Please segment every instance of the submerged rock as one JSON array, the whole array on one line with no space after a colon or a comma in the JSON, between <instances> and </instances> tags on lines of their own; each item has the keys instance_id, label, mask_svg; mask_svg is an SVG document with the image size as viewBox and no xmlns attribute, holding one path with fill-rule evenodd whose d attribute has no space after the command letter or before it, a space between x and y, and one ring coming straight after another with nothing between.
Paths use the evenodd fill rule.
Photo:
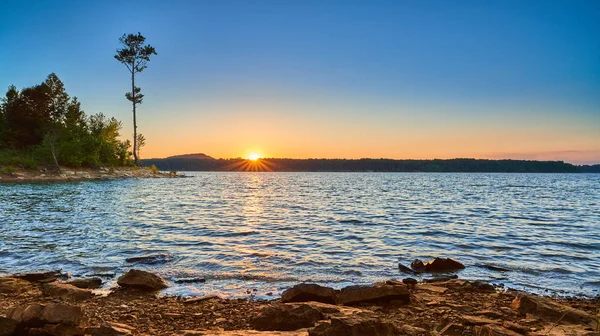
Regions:
<instances>
[{"instance_id":1,"label":"submerged rock","mask_svg":"<svg viewBox=\"0 0 600 336\"><path fill-rule=\"evenodd\" d=\"M286 290L282 293L281 300L283 303L292 302L302 302L313 301L331 304L335 304L336 291L331 288L322 286L315 284L306 284L302 283L294 286Z\"/></svg>"},{"instance_id":2,"label":"submerged rock","mask_svg":"<svg viewBox=\"0 0 600 336\"><path fill-rule=\"evenodd\" d=\"M166 288L169 286L164 279L159 276L152 273L140 270L132 269L130 271L120 277L117 281L118 285L122 287L129 287L138 289L143 290L154 291Z\"/></svg>"},{"instance_id":3,"label":"submerged rock","mask_svg":"<svg viewBox=\"0 0 600 336\"><path fill-rule=\"evenodd\" d=\"M337 301L339 304L348 305L359 303L370 302L378 303L387 302L394 300L400 301L404 303L409 303L410 301L409 292L406 286L381 285L377 286L370 285L372 286L351 286L343 288L337 295Z\"/></svg>"},{"instance_id":4,"label":"submerged rock","mask_svg":"<svg viewBox=\"0 0 600 336\"><path fill-rule=\"evenodd\" d=\"M172 259L170 255L166 254L153 254L151 255L147 255L135 257L128 258L127 257L126 262L130 263L149 264L157 264L170 262Z\"/></svg>"},{"instance_id":5,"label":"submerged rock","mask_svg":"<svg viewBox=\"0 0 600 336\"><path fill-rule=\"evenodd\" d=\"M258 317L254 318L251 322L252 327L257 330L273 331L277 330L286 331L291 331L303 328L312 327L318 321L324 318L324 315L318 310L308 304L288 303L269 306L264 309Z\"/></svg>"}]
</instances>

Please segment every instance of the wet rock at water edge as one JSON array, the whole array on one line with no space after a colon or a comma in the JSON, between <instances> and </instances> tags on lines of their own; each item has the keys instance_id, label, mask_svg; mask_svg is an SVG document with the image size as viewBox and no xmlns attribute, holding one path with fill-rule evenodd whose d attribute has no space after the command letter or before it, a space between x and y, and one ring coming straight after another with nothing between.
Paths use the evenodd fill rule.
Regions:
<instances>
[{"instance_id":1,"label":"wet rock at water edge","mask_svg":"<svg viewBox=\"0 0 600 336\"><path fill-rule=\"evenodd\" d=\"M292 302L302 302L313 301L331 304L335 304L336 291L331 288L322 286L315 284L307 284L303 283L294 286L286 290L282 293L281 300L283 303Z\"/></svg>"},{"instance_id":2,"label":"wet rock at water edge","mask_svg":"<svg viewBox=\"0 0 600 336\"><path fill-rule=\"evenodd\" d=\"M407 286L378 285L364 286L358 286L349 286L342 289L337 296L337 303L347 305L369 302L374 303L382 303L389 302L393 300L402 302L403 303L410 303L410 295Z\"/></svg>"},{"instance_id":3,"label":"wet rock at water edge","mask_svg":"<svg viewBox=\"0 0 600 336\"><path fill-rule=\"evenodd\" d=\"M418 283L416 279L412 278L406 278L402 280L403 283L407 285L411 285L413 286L417 284Z\"/></svg>"},{"instance_id":4,"label":"wet rock at water edge","mask_svg":"<svg viewBox=\"0 0 600 336\"><path fill-rule=\"evenodd\" d=\"M404 273L409 274L415 274L416 272L410 268L405 266L400 263L398 265L399 270Z\"/></svg>"},{"instance_id":5,"label":"wet rock at water edge","mask_svg":"<svg viewBox=\"0 0 600 336\"><path fill-rule=\"evenodd\" d=\"M411 264L411 268L416 272L426 272L430 273L447 272L451 272L460 270L466 268L463 264L453 259L449 258L439 258L439 257L428 261L430 262L424 263L418 259L414 260Z\"/></svg>"},{"instance_id":6,"label":"wet rock at water edge","mask_svg":"<svg viewBox=\"0 0 600 336\"><path fill-rule=\"evenodd\" d=\"M26 273L22 273L14 274L11 278L17 278L28 281L33 282L46 283L58 280L59 279L68 279L69 275L68 273L62 273L62 270L57 270L55 271L38 272Z\"/></svg>"},{"instance_id":7,"label":"wet rock at water edge","mask_svg":"<svg viewBox=\"0 0 600 336\"><path fill-rule=\"evenodd\" d=\"M88 299L94 296L94 295L90 290L86 289L82 289L69 284L54 282L50 283L42 285L42 293L47 296L57 298L81 301Z\"/></svg>"},{"instance_id":8,"label":"wet rock at water edge","mask_svg":"<svg viewBox=\"0 0 600 336\"><path fill-rule=\"evenodd\" d=\"M139 290L154 291L169 287L167 283L164 279L159 276L152 273L140 270L132 269L130 271L120 277L117 281L118 285L122 287L127 287L139 289Z\"/></svg>"},{"instance_id":9,"label":"wet rock at water edge","mask_svg":"<svg viewBox=\"0 0 600 336\"><path fill-rule=\"evenodd\" d=\"M128 258L127 257L126 262L130 263L147 264L159 264L166 263L172 261L172 259L170 255L166 254L153 254L151 255L147 255L135 257Z\"/></svg>"},{"instance_id":10,"label":"wet rock at water edge","mask_svg":"<svg viewBox=\"0 0 600 336\"><path fill-rule=\"evenodd\" d=\"M94 278L88 278L74 279L66 282L66 284L68 284L79 288L86 289L91 289L100 288L102 285L102 279L101 279L97 277L92 277Z\"/></svg>"},{"instance_id":11,"label":"wet rock at water edge","mask_svg":"<svg viewBox=\"0 0 600 336\"><path fill-rule=\"evenodd\" d=\"M275 330L288 331L311 327L318 321L324 318L324 316L319 310L312 307L308 304L286 303L266 307L258 317L254 318L251 322L252 327L257 330L271 331Z\"/></svg>"}]
</instances>

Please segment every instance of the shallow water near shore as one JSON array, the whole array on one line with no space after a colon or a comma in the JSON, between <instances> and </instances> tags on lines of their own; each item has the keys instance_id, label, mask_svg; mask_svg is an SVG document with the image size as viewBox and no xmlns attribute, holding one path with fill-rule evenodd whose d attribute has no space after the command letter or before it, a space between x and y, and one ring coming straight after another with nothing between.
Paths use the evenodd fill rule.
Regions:
<instances>
[{"instance_id":1,"label":"shallow water near shore","mask_svg":"<svg viewBox=\"0 0 600 336\"><path fill-rule=\"evenodd\" d=\"M133 267L158 272L173 284L164 294L191 296L218 294L231 297L269 297L296 283L309 280L338 288L350 284L361 284L408 276L398 271L398 262L408 265L415 258L426 260L438 256L452 257L464 262L467 268L459 273L460 278L490 280L510 287L548 294L596 296L600 294L600 175L583 174L349 173L247 173L197 172L184 179L139 179L62 183L0 184L0 274L37 270L63 269L75 277L102 276L110 287L119 275ZM130 262L125 259L154 254L159 258ZM202 278L207 282L184 282Z\"/></svg>"}]
</instances>

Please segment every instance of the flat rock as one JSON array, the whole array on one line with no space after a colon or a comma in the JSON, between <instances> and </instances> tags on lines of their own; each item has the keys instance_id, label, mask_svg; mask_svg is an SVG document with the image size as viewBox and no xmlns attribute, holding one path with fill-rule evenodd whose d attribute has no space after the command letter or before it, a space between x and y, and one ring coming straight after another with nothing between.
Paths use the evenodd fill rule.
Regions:
<instances>
[{"instance_id":1,"label":"flat rock","mask_svg":"<svg viewBox=\"0 0 600 336\"><path fill-rule=\"evenodd\" d=\"M465 325L481 325L494 324L498 322L484 317L478 316L464 315L463 314L462 319Z\"/></svg>"},{"instance_id":2,"label":"flat rock","mask_svg":"<svg viewBox=\"0 0 600 336\"><path fill-rule=\"evenodd\" d=\"M333 317L330 322L322 322L313 329L308 332L310 336L378 336L393 336L403 334L393 324L383 321L371 316L360 314L342 317Z\"/></svg>"},{"instance_id":3,"label":"flat rock","mask_svg":"<svg viewBox=\"0 0 600 336\"><path fill-rule=\"evenodd\" d=\"M72 300L77 301L81 301L86 300L94 296L94 295L90 290L86 289L82 289L69 284L64 283L53 282L42 285L42 293L45 295L56 298Z\"/></svg>"},{"instance_id":4,"label":"flat rock","mask_svg":"<svg viewBox=\"0 0 600 336\"><path fill-rule=\"evenodd\" d=\"M303 283L294 286L286 290L282 293L281 300L283 303L294 302L302 302L313 301L331 304L335 304L336 291L331 288L322 286L315 284L307 284Z\"/></svg>"},{"instance_id":5,"label":"flat rock","mask_svg":"<svg viewBox=\"0 0 600 336\"><path fill-rule=\"evenodd\" d=\"M318 321L324 318L324 315L317 309L308 304L298 303L286 303L267 306L259 315L251 321L251 324L254 329L264 331L291 331L299 329L312 327Z\"/></svg>"},{"instance_id":6,"label":"flat rock","mask_svg":"<svg viewBox=\"0 0 600 336\"><path fill-rule=\"evenodd\" d=\"M142 290L154 291L166 288L169 286L164 279L159 276L152 273L140 270L132 269L130 271L118 278L117 282L119 286L124 287L130 287Z\"/></svg>"},{"instance_id":7,"label":"flat rock","mask_svg":"<svg viewBox=\"0 0 600 336\"><path fill-rule=\"evenodd\" d=\"M521 336L523 335L495 324L489 324L482 326L475 326L473 332L473 336Z\"/></svg>"},{"instance_id":8,"label":"flat rock","mask_svg":"<svg viewBox=\"0 0 600 336\"><path fill-rule=\"evenodd\" d=\"M516 332L524 335L528 333L530 330L530 328L508 321L504 321L502 324L503 327Z\"/></svg>"},{"instance_id":9,"label":"flat rock","mask_svg":"<svg viewBox=\"0 0 600 336\"><path fill-rule=\"evenodd\" d=\"M87 328L85 333L94 336L127 336L136 334L135 328L125 324L111 322L107 322L96 328Z\"/></svg>"},{"instance_id":10,"label":"flat rock","mask_svg":"<svg viewBox=\"0 0 600 336\"><path fill-rule=\"evenodd\" d=\"M406 335L413 336L430 335L430 333L425 329L419 327L415 327L407 324L400 326L400 330Z\"/></svg>"},{"instance_id":11,"label":"flat rock","mask_svg":"<svg viewBox=\"0 0 600 336\"><path fill-rule=\"evenodd\" d=\"M584 324L594 327L599 326L596 317L583 311L564 305L558 303L546 298L523 294L519 294L512 302L511 307L514 310L524 315L527 314L531 314L536 316L543 320L553 322L561 321L565 323Z\"/></svg>"},{"instance_id":12,"label":"flat rock","mask_svg":"<svg viewBox=\"0 0 600 336\"><path fill-rule=\"evenodd\" d=\"M65 283L79 288L85 289L89 289L100 288L102 285L102 279L101 279L97 277L92 277L94 278L88 278L74 279L67 282Z\"/></svg>"},{"instance_id":13,"label":"flat rock","mask_svg":"<svg viewBox=\"0 0 600 336\"><path fill-rule=\"evenodd\" d=\"M55 281L60 278L63 279L68 278L68 274L63 274L61 269L54 271L37 272L27 273L21 273L15 274L11 277L33 282L47 283L50 282Z\"/></svg>"},{"instance_id":14,"label":"flat rock","mask_svg":"<svg viewBox=\"0 0 600 336\"><path fill-rule=\"evenodd\" d=\"M427 284L420 284L416 286L416 289L439 293L441 294L445 293L448 289L449 288L443 287Z\"/></svg>"},{"instance_id":15,"label":"flat rock","mask_svg":"<svg viewBox=\"0 0 600 336\"><path fill-rule=\"evenodd\" d=\"M347 305L359 303L367 303L365 302L379 303L388 302L394 300L404 303L410 303L410 297L408 287L404 286L378 285L380 286L351 286L343 288L337 295L337 302L340 304Z\"/></svg>"},{"instance_id":16,"label":"flat rock","mask_svg":"<svg viewBox=\"0 0 600 336\"><path fill-rule=\"evenodd\" d=\"M8 277L6 278L0 278L0 293L12 294L17 293L21 293L26 292L35 288L28 281L17 278Z\"/></svg>"},{"instance_id":17,"label":"flat rock","mask_svg":"<svg viewBox=\"0 0 600 336\"><path fill-rule=\"evenodd\" d=\"M308 332L300 330L294 331L267 331L245 330L219 331L200 331L184 330L176 333L172 336L308 336Z\"/></svg>"}]
</instances>

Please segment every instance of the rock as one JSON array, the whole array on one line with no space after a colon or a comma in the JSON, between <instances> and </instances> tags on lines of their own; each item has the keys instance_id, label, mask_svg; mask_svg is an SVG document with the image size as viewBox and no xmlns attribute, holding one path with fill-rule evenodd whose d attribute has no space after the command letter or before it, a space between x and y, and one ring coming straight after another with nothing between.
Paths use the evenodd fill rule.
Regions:
<instances>
[{"instance_id":1,"label":"rock","mask_svg":"<svg viewBox=\"0 0 600 336\"><path fill-rule=\"evenodd\" d=\"M313 301L331 304L335 304L336 291L331 288L322 286L315 284L307 284L303 283L294 286L286 290L282 293L281 300L283 303L292 302L302 302Z\"/></svg>"},{"instance_id":2,"label":"rock","mask_svg":"<svg viewBox=\"0 0 600 336\"><path fill-rule=\"evenodd\" d=\"M404 303L410 303L410 298L408 288L405 286L400 286L381 285L377 286L351 286L343 288L337 295L337 303L345 305L368 302L378 303L387 302L394 300Z\"/></svg>"},{"instance_id":3,"label":"rock","mask_svg":"<svg viewBox=\"0 0 600 336\"><path fill-rule=\"evenodd\" d=\"M130 263L147 264L158 264L170 262L172 259L170 255L166 254L155 254L153 255L147 255L135 257L128 258L127 257L126 262Z\"/></svg>"},{"instance_id":4,"label":"rock","mask_svg":"<svg viewBox=\"0 0 600 336\"><path fill-rule=\"evenodd\" d=\"M26 273L22 273L16 274L11 277L16 278L32 282L48 283L49 282L55 281L60 278L60 279L64 279L68 278L69 274L63 274L61 270L41 272Z\"/></svg>"},{"instance_id":5,"label":"rock","mask_svg":"<svg viewBox=\"0 0 600 336\"><path fill-rule=\"evenodd\" d=\"M41 326L45 323L41 319L42 312L45 307L44 305L37 303L31 303L33 304L28 304L14 307L8 310L5 317L16 321L24 326L31 327L36 327Z\"/></svg>"},{"instance_id":6,"label":"rock","mask_svg":"<svg viewBox=\"0 0 600 336\"><path fill-rule=\"evenodd\" d=\"M83 313L80 307L64 304L52 303L45 305L34 303L14 307L7 312L7 318L14 320L27 327L39 327L48 324L61 324L74 326L78 326L83 319Z\"/></svg>"},{"instance_id":7,"label":"rock","mask_svg":"<svg viewBox=\"0 0 600 336\"><path fill-rule=\"evenodd\" d=\"M208 295L210 296L198 297L194 298L186 299L183 303L187 304L196 303L202 302L215 299L219 299L219 296L215 295Z\"/></svg>"},{"instance_id":8,"label":"rock","mask_svg":"<svg viewBox=\"0 0 600 336\"><path fill-rule=\"evenodd\" d=\"M474 281L476 282L471 282L465 283L470 285L470 289L471 289L476 292L483 293L495 293L495 287L491 284L479 281Z\"/></svg>"},{"instance_id":9,"label":"rock","mask_svg":"<svg viewBox=\"0 0 600 336\"><path fill-rule=\"evenodd\" d=\"M458 277L457 275L451 275L453 276L437 277L436 277L428 279L423 279L423 282L427 283L446 282L459 278Z\"/></svg>"},{"instance_id":10,"label":"rock","mask_svg":"<svg viewBox=\"0 0 600 336\"><path fill-rule=\"evenodd\" d=\"M66 283L73 286L84 289L89 289L100 288L102 285L102 279L95 277L91 278L74 279L67 282Z\"/></svg>"},{"instance_id":11,"label":"rock","mask_svg":"<svg viewBox=\"0 0 600 336\"><path fill-rule=\"evenodd\" d=\"M461 336L466 333L465 332L465 326L461 324L453 323L449 323L449 324L442 328L439 333L440 335L455 336Z\"/></svg>"},{"instance_id":12,"label":"rock","mask_svg":"<svg viewBox=\"0 0 600 336\"><path fill-rule=\"evenodd\" d=\"M82 289L69 284L54 282L50 283L42 285L42 292L44 295L56 298L80 301L86 300L90 298L95 295L88 289Z\"/></svg>"},{"instance_id":13,"label":"rock","mask_svg":"<svg viewBox=\"0 0 600 336\"><path fill-rule=\"evenodd\" d=\"M209 330L203 331L182 330L173 335L176 336L308 336L308 332L304 331L266 331L244 330L218 331Z\"/></svg>"},{"instance_id":14,"label":"rock","mask_svg":"<svg viewBox=\"0 0 600 336\"><path fill-rule=\"evenodd\" d=\"M479 310L481 311L476 311L471 314L475 315L486 316L486 317L500 319L504 318L504 315L500 313L490 310Z\"/></svg>"},{"instance_id":15,"label":"rock","mask_svg":"<svg viewBox=\"0 0 600 336\"><path fill-rule=\"evenodd\" d=\"M41 335L62 336L84 336L86 331L82 328L77 326L72 326L60 324L54 325L48 324L41 327L43 328L38 328L33 330L29 328L29 333L32 334L32 331L41 333ZM39 334L34 334L37 335Z\"/></svg>"},{"instance_id":16,"label":"rock","mask_svg":"<svg viewBox=\"0 0 600 336\"><path fill-rule=\"evenodd\" d=\"M78 326L82 322L84 315L81 307L70 305L64 304L53 303L46 305L42 311L41 320L49 324L60 324L74 326Z\"/></svg>"},{"instance_id":17,"label":"rock","mask_svg":"<svg viewBox=\"0 0 600 336\"><path fill-rule=\"evenodd\" d=\"M411 264L410 266L413 271L418 273L426 271L425 270L425 264L419 259L415 259Z\"/></svg>"},{"instance_id":18,"label":"rock","mask_svg":"<svg viewBox=\"0 0 600 336\"><path fill-rule=\"evenodd\" d=\"M122 287L130 287L138 289L145 290L153 291L163 289L168 287L168 285L164 279L157 275L144 271L132 269L130 271L120 277L117 281L118 285Z\"/></svg>"},{"instance_id":19,"label":"rock","mask_svg":"<svg viewBox=\"0 0 600 336\"><path fill-rule=\"evenodd\" d=\"M511 307L514 310L524 315L527 314L531 314L536 316L543 320L551 322L555 322L559 321L576 324L586 324L594 327L598 327L598 322L594 316L583 311L564 305L557 303L546 298L523 294L519 294L512 302Z\"/></svg>"},{"instance_id":20,"label":"rock","mask_svg":"<svg viewBox=\"0 0 600 336\"><path fill-rule=\"evenodd\" d=\"M495 324L489 324L482 326L475 326L473 332L473 336L523 336L518 333Z\"/></svg>"},{"instance_id":21,"label":"rock","mask_svg":"<svg viewBox=\"0 0 600 336\"><path fill-rule=\"evenodd\" d=\"M453 259L449 258L438 258L433 259L422 266L425 272L433 273L436 272L450 272L460 270L466 268L463 264ZM417 263L416 266L421 268L422 261L421 264ZM418 261L420 262L420 260L415 260L415 262Z\"/></svg>"},{"instance_id":22,"label":"rock","mask_svg":"<svg viewBox=\"0 0 600 336\"><path fill-rule=\"evenodd\" d=\"M402 272L408 274L415 274L415 271L414 271L410 268L403 265L399 263L398 266L398 267L401 273Z\"/></svg>"},{"instance_id":23,"label":"rock","mask_svg":"<svg viewBox=\"0 0 600 336\"><path fill-rule=\"evenodd\" d=\"M445 287L441 287L427 284L421 284L417 286L416 285L416 289L429 291L432 292L443 294L444 293L449 289Z\"/></svg>"},{"instance_id":24,"label":"rock","mask_svg":"<svg viewBox=\"0 0 600 336\"><path fill-rule=\"evenodd\" d=\"M382 321L374 317L362 314L349 316L332 318L330 322L321 323L313 329L309 331L309 336L390 336L403 334L393 324Z\"/></svg>"},{"instance_id":25,"label":"rock","mask_svg":"<svg viewBox=\"0 0 600 336\"><path fill-rule=\"evenodd\" d=\"M205 283L206 281L206 279L202 278L192 278L188 279L180 279L173 281L178 284L193 283Z\"/></svg>"},{"instance_id":26,"label":"rock","mask_svg":"<svg viewBox=\"0 0 600 336\"><path fill-rule=\"evenodd\" d=\"M412 278L406 278L402 280L403 283L409 285L413 285L413 286L417 284L419 282L416 279Z\"/></svg>"},{"instance_id":27,"label":"rock","mask_svg":"<svg viewBox=\"0 0 600 336\"><path fill-rule=\"evenodd\" d=\"M251 324L254 329L264 331L272 331L276 330L285 331L291 331L303 328L312 327L319 320L323 319L324 315L318 310L308 304L290 303L285 303L266 307L260 314L260 315L252 320Z\"/></svg>"},{"instance_id":28,"label":"rock","mask_svg":"<svg viewBox=\"0 0 600 336\"><path fill-rule=\"evenodd\" d=\"M121 336L136 335L136 329L128 325L119 323L107 322L109 323L103 323L100 327L94 328L86 328L86 334L93 336Z\"/></svg>"},{"instance_id":29,"label":"rock","mask_svg":"<svg viewBox=\"0 0 600 336\"><path fill-rule=\"evenodd\" d=\"M412 336L429 335L430 333L425 329L419 327L415 327L410 325L404 324L406 325L402 325L400 329L404 334Z\"/></svg>"},{"instance_id":30,"label":"rock","mask_svg":"<svg viewBox=\"0 0 600 336\"><path fill-rule=\"evenodd\" d=\"M21 293L26 292L34 288L30 282L17 278L12 278L0 278L0 293L13 294Z\"/></svg>"},{"instance_id":31,"label":"rock","mask_svg":"<svg viewBox=\"0 0 600 336\"><path fill-rule=\"evenodd\" d=\"M502 325L503 327L516 332L524 335L528 333L530 330L530 328L508 321L504 321Z\"/></svg>"},{"instance_id":32,"label":"rock","mask_svg":"<svg viewBox=\"0 0 600 336\"><path fill-rule=\"evenodd\" d=\"M9 336L13 335L17 333L18 323L18 322L12 319L5 317L0 316L0 336Z\"/></svg>"},{"instance_id":33,"label":"rock","mask_svg":"<svg viewBox=\"0 0 600 336\"><path fill-rule=\"evenodd\" d=\"M462 319L465 325L479 325L494 324L498 322L484 317L474 316L468 315L464 315L463 314Z\"/></svg>"}]
</instances>

